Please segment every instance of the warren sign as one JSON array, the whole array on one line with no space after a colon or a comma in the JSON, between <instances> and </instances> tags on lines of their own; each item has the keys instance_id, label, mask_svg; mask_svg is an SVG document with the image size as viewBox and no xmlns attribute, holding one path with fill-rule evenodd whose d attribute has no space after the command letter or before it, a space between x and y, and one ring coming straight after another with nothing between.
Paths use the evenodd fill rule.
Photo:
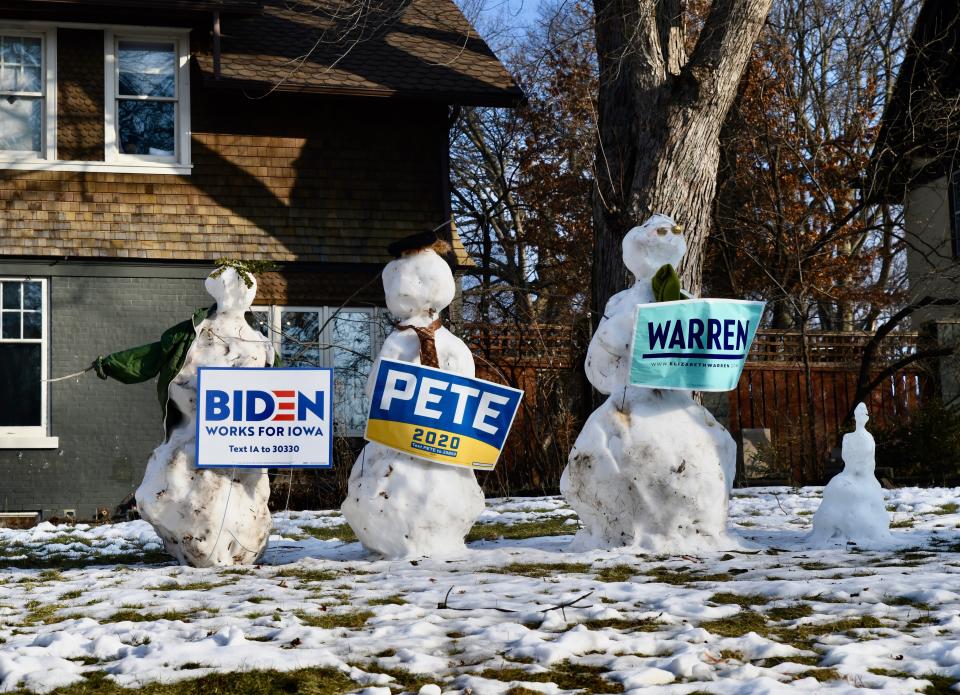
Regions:
<instances>
[{"instance_id":1,"label":"warren sign","mask_svg":"<svg viewBox=\"0 0 960 695\"><path fill-rule=\"evenodd\" d=\"M637 305L631 357L630 384L662 389L688 389L708 391L729 391L736 387L764 308L763 302L722 299L694 299Z\"/></svg>"},{"instance_id":2,"label":"warren sign","mask_svg":"<svg viewBox=\"0 0 960 695\"><path fill-rule=\"evenodd\" d=\"M433 368L402 362L382 359L378 361L365 438L410 455L433 462L485 470L494 469L523 395L522 391L474 378L470 378Z\"/></svg>"},{"instance_id":3,"label":"warren sign","mask_svg":"<svg viewBox=\"0 0 960 695\"><path fill-rule=\"evenodd\" d=\"M198 369L197 400L197 433L196 466L201 467L308 467L328 468L332 466L333 418L332 406L333 380L332 370L323 368L230 368L202 367Z\"/></svg>"}]
</instances>

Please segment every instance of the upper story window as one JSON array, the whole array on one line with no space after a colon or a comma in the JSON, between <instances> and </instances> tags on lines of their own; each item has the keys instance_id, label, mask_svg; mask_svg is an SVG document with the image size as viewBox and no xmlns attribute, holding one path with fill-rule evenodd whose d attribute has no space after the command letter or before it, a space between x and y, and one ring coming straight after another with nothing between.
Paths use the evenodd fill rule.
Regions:
<instances>
[{"instance_id":1,"label":"upper story window","mask_svg":"<svg viewBox=\"0 0 960 695\"><path fill-rule=\"evenodd\" d=\"M0 150L10 153L38 156L43 153L45 116L45 71L42 36L28 35L0 34Z\"/></svg>"},{"instance_id":2,"label":"upper story window","mask_svg":"<svg viewBox=\"0 0 960 695\"><path fill-rule=\"evenodd\" d=\"M178 91L176 42L117 40L117 78L115 84L115 100L118 150L120 154L153 157L174 162L177 152L177 113Z\"/></svg>"},{"instance_id":3,"label":"upper story window","mask_svg":"<svg viewBox=\"0 0 960 695\"><path fill-rule=\"evenodd\" d=\"M184 29L69 24L61 27L39 22L0 25L0 169L42 169L48 171L99 171L187 174L191 168L189 85L189 31ZM77 132L89 132L88 122L102 112L102 140L76 142ZM101 36L104 41L84 44L82 60L76 60L76 47L68 37L70 33ZM69 96L76 93L91 95L81 110L73 110ZM65 52L65 62L58 73L58 47ZM64 158L58 157L58 117L63 125L59 143ZM85 81L85 76L92 71L97 79Z\"/></svg>"}]
</instances>

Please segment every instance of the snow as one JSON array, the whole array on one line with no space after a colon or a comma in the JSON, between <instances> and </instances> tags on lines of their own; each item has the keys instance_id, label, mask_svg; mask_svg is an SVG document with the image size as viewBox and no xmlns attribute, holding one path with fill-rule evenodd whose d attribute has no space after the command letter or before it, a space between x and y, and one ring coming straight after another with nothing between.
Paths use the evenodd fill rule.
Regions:
<instances>
[{"instance_id":1,"label":"snow","mask_svg":"<svg viewBox=\"0 0 960 695\"><path fill-rule=\"evenodd\" d=\"M197 336L187 353L181 370L168 387L170 402L167 409L175 408L183 416L165 441L151 454L142 483L136 492L138 508L143 518L153 525L169 553L182 563L200 567L219 565L249 564L256 561L265 549L271 525L268 503L270 492L267 469L244 470L196 469L195 461L197 369L204 366L263 367L273 363L272 347L267 339L248 325L244 317L256 295L256 282L248 288L234 268L226 268L213 274L205 280L205 287L217 303L217 311L196 327Z\"/></svg>"},{"instance_id":2,"label":"snow","mask_svg":"<svg viewBox=\"0 0 960 695\"><path fill-rule=\"evenodd\" d=\"M860 403L855 410L856 431L844 435L842 443L842 457L845 463L844 469L829 482L824 491L822 504L815 514L810 542L812 546L817 547L854 542L860 547L883 547L891 544L889 532L890 518L884 505L882 489L875 476L875 441L865 427L868 417L866 404Z\"/></svg>"},{"instance_id":3,"label":"snow","mask_svg":"<svg viewBox=\"0 0 960 695\"><path fill-rule=\"evenodd\" d=\"M394 559L419 556L453 556L464 553L464 538L484 508L484 496L472 470L426 462L375 443L368 443L360 453L351 472L347 495L342 507L343 515L366 549L381 556ZM433 249L423 249L389 262L382 273L387 307L401 325L423 327L432 324L440 311L450 304L455 294L455 283L449 265ZM476 373L473 358L465 343L443 326L434 333L439 369L471 377ZM420 364L420 341L413 329L395 331L385 339L379 358ZM376 363L368 379L367 394L370 398L378 367Z\"/></svg>"},{"instance_id":4,"label":"snow","mask_svg":"<svg viewBox=\"0 0 960 695\"><path fill-rule=\"evenodd\" d=\"M737 444L705 407L694 401L689 391L662 391L629 385L630 356L636 305L654 302L651 281L660 266L679 264L687 247L673 219L658 214L628 232L623 241L623 261L635 278L635 284L610 298L588 349L585 372L592 385L609 398L590 415L576 441L561 480L561 492L583 521L584 528L574 540L574 550L623 546L657 552L689 552L737 547L726 533L727 501L735 473Z\"/></svg>"},{"instance_id":5,"label":"snow","mask_svg":"<svg viewBox=\"0 0 960 695\"><path fill-rule=\"evenodd\" d=\"M102 670L122 686L193 679L211 672L266 668L285 670L321 666L339 670L356 684L356 692L398 693L397 670L417 674L446 693L503 693L515 686L547 693L570 692L555 683L564 674L598 668L608 682L635 693L727 693L852 692L867 687L887 693L923 692L933 675L960 682L960 513L960 488L906 488L882 492L895 524L890 533L898 549L866 550L851 545L812 550L805 547L822 489L757 488L733 491L728 532L741 548L735 551L653 555L630 548L568 552L570 535L472 542L460 557L372 561L359 543L312 538L305 529L339 527L345 522L338 512L282 512L273 516L274 530L261 564L244 568L178 566L161 555L162 540L142 521L102 526L39 526L24 530L0 529L0 691L46 692ZM523 527L537 521L577 519L559 497L490 499L480 521Z\"/></svg>"}]
</instances>

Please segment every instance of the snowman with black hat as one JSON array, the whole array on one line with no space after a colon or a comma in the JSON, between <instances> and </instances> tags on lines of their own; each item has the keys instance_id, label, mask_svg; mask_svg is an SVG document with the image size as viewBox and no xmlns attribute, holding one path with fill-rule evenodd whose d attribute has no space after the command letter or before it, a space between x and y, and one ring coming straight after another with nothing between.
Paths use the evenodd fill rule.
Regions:
<instances>
[{"instance_id":1,"label":"snowman with black hat","mask_svg":"<svg viewBox=\"0 0 960 695\"><path fill-rule=\"evenodd\" d=\"M464 550L464 538L484 508L484 496L471 469L427 462L370 441L364 448L355 462L350 476L347 496L342 506L343 515L367 550L392 559L419 556L445 556ZM456 287L451 268L443 257L450 252L450 245L431 232L423 232L398 241L387 247L395 259L386 265L382 274L387 308L397 320L395 331L386 338L378 358L421 364L473 378L475 367L472 355L465 343L443 326L440 314L454 299ZM367 382L367 397L371 397L378 368L376 363Z\"/></svg>"}]
</instances>

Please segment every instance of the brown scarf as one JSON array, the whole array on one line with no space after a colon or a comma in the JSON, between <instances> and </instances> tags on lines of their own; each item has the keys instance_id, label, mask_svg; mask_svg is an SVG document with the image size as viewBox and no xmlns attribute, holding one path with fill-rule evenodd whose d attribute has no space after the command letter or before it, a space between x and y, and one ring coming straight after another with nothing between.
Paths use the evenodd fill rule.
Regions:
<instances>
[{"instance_id":1,"label":"brown scarf","mask_svg":"<svg viewBox=\"0 0 960 695\"><path fill-rule=\"evenodd\" d=\"M420 345L420 361L423 366L439 368L438 356L436 351L435 336L436 331L442 327L442 320L438 317L434 322L424 327L396 324L397 330L401 330L411 329L415 331L418 337Z\"/></svg>"}]
</instances>

